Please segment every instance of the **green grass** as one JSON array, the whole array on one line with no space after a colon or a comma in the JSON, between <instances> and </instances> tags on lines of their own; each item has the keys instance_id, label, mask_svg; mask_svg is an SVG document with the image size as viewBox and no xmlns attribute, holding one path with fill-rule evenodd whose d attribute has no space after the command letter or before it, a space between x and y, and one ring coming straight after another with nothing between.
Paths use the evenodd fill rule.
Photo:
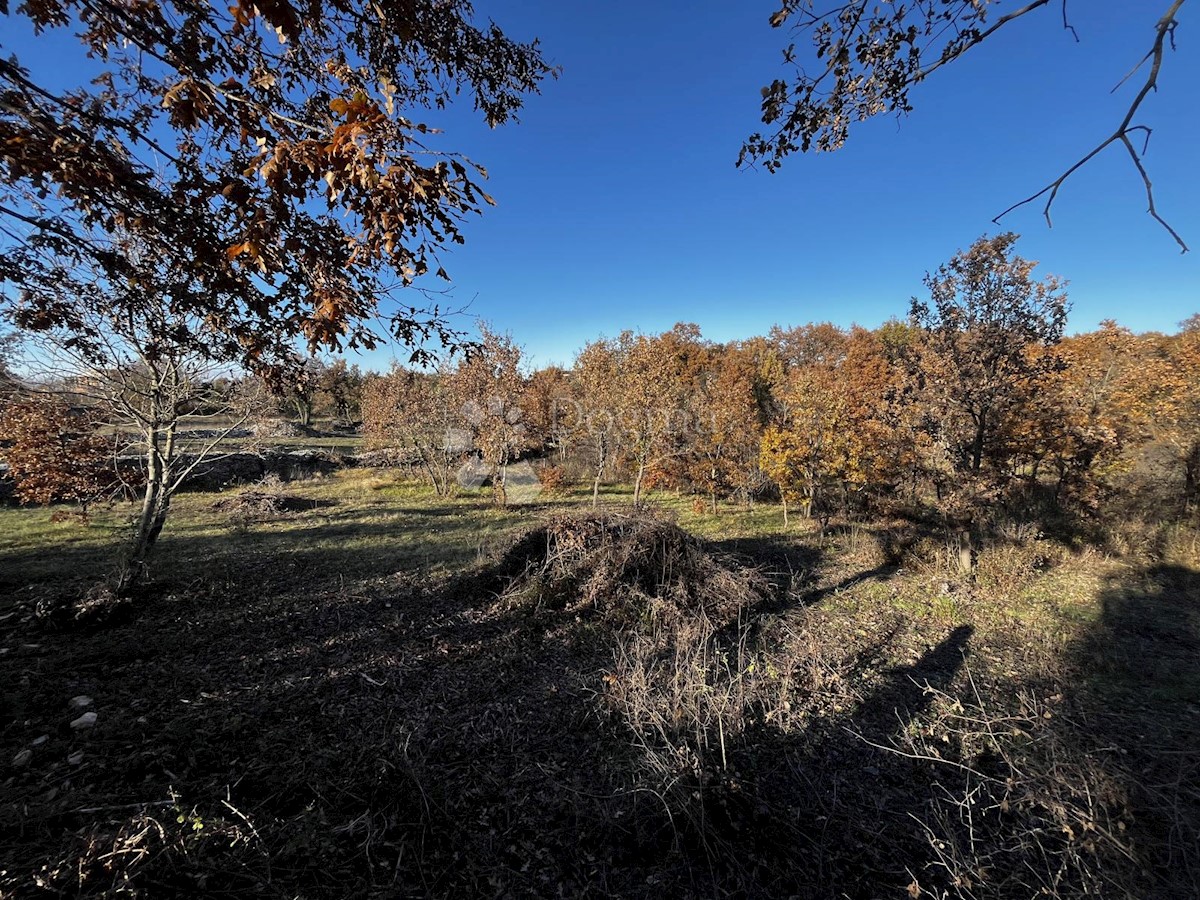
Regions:
<instances>
[{"instance_id":1,"label":"green grass","mask_svg":"<svg viewBox=\"0 0 1200 900\"><path fill-rule=\"evenodd\" d=\"M185 589L198 578L234 584L249 580L265 589L288 591L334 578L354 583L410 571L436 577L464 570L500 553L519 532L552 515L591 507L591 492L585 485L540 496L535 504L496 508L487 488L439 499L426 484L405 479L400 469L351 468L327 477L293 482L272 489L313 505L301 511L248 519L214 508L217 501L248 488L236 488L222 494L178 493L152 562L154 577L171 589ZM810 569L819 565L822 603L851 615L869 615L882 609L936 623L969 622L982 630L1018 633L1037 646L1064 647L1084 632L1103 627L1112 582L1129 568L1097 554L1062 552L1051 565L1035 566L1026 558L1051 555L1043 548L999 548L984 555L976 584L945 590L946 579L955 579L936 562L906 564L900 573L881 563L868 528L822 535L816 523L794 518L786 530L777 504L722 505L714 516L704 501L670 491L648 493L647 504L694 534L737 549L772 544L802 554ZM93 510L89 524L55 519L55 509L0 508L0 590L73 588L102 579L118 562L135 505L121 504ZM632 501L631 487L606 485L599 498L602 508L627 507Z\"/></svg>"}]
</instances>

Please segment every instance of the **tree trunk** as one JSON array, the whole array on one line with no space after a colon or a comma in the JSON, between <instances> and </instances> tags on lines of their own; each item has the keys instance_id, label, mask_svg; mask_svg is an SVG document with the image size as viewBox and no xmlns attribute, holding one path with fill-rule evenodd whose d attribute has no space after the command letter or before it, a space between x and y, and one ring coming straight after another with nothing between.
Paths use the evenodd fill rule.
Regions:
<instances>
[{"instance_id":1,"label":"tree trunk","mask_svg":"<svg viewBox=\"0 0 1200 900\"><path fill-rule=\"evenodd\" d=\"M135 526L133 539L124 564L117 577L116 592L119 596L126 596L144 577L149 558L166 521L171 499L170 488L171 464L174 456L175 428L173 424L167 429L164 447L163 438L157 428L151 428L147 435L148 448L146 482L141 509Z\"/></svg>"},{"instance_id":2,"label":"tree trunk","mask_svg":"<svg viewBox=\"0 0 1200 900\"><path fill-rule=\"evenodd\" d=\"M969 575L974 572L976 561L976 554L970 526L960 529L958 536L958 570L961 575Z\"/></svg>"},{"instance_id":3,"label":"tree trunk","mask_svg":"<svg viewBox=\"0 0 1200 900\"><path fill-rule=\"evenodd\" d=\"M985 441L987 418L987 410L982 410L976 420L976 433L973 442L972 449L971 470L974 474L980 472Z\"/></svg>"},{"instance_id":4,"label":"tree trunk","mask_svg":"<svg viewBox=\"0 0 1200 900\"><path fill-rule=\"evenodd\" d=\"M788 504L786 494L781 492L781 496L785 529L789 528L789 515Z\"/></svg>"},{"instance_id":5,"label":"tree trunk","mask_svg":"<svg viewBox=\"0 0 1200 900\"><path fill-rule=\"evenodd\" d=\"M602 446L599 450L599 460L595 472L593 484L592 505L593 509L598 508L598 499L599 489L605 466L606 459L606 455Z\"/></svg>"},{"instance_id":6,"label":"tree trunk","mask_svg":"<svg viewBox=\"0 0 1200 900\"><path fill-rule=\"evenodd\" d=\"M505 482L506 470L506 464L503 463L493 467L492 476L492 480L495 505L502 507L507 507L507 498Z\"/></svg>"},{"instance_id":7,"label":"tree trunk","mask_svg":"<svg viewBox=\"0 0 1200 900\"><path fill-rule=\"evenodd\" d=\"M309 401L298 397L292 400L297 413L299 424L304 427L308 427L311 422L313 404Z\"/></svg>"},{"instance_id":8,"label":"tree trunk","mask_svg":"<svg viewBox=\"0 0 1200 900\"><path fill-rule=\"evenodd\" d=\"M634 495L633 502L635 507L640 507L641 503L642 487L647 466L646 462L642 460L639 464L634 487Z\"/></svg>"}]
</instances>

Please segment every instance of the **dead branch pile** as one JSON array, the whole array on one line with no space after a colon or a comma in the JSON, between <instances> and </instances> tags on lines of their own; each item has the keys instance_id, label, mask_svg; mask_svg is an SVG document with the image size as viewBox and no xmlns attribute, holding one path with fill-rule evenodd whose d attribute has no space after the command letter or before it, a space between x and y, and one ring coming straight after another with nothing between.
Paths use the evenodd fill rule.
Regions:
<instances>
[{"instance_id":1,"label":"dead branch pile","mask_svg":"<svg viewBox=\"0 0 1200 900\"><path fill-rule=\"evenodd\" d=\"M592 610L613 627L704 616L715 622L730 622L741 608L764 600L770 594L770 583L759 573L718 554L673 523L651 515L579 514L558 517L518 538L491 573L499 580L500 593L512 599L529 599L552 608Z\"/></svg>"},{"instance_id":2,"label":"dead branch pile","mask_svg":"<svg viewBox=\"0 0 1200 900\"><path fill-rule=\"evenodd\" d=\"M224 497L212 504L212 510L224 513L234 520L255 521L313 508L313 502L302 498L270 490L258 489L250 489Z\"/></svg>"}]
</instances>

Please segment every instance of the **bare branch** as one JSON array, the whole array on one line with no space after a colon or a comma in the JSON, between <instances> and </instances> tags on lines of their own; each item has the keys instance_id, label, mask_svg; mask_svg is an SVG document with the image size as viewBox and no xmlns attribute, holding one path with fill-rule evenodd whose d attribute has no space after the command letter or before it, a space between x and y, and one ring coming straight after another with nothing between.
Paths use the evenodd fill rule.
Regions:
<instances>
[{"instance_id":1,"label":"bare branch","mask_svg":"<svg viewBox=\"0 0 1200 900\"><path fill-rule=\"evenodd\" d=\"M1157 82L1164 56L1167 39L1173 37L1178 12L1186 0L1174 0L1157 24L1155 41L1147 56L1123 79L1121 84L1148 60L1152 61L1147 77L1115 131L1054 180L1040 190L1007 208L992 220L997 224L1009 213L1042 197L1048 197L1042 213L1052 228L1051 209L1059 191L1070 176L1109 146L1120 141L1124 144L1143 183L1147 196L1149 214L1163 226L1181 248L1181 252L1187 252L1189 247L1175 230L1157 211L1151 182L1142 160L1150 135L1149 126L1134 125L1132 121L1144 100L1152 90L1157 90ZM1136 131L1145 131L1145 143L1140 154L1128 136Z\"/></svg>"}]
</instances>

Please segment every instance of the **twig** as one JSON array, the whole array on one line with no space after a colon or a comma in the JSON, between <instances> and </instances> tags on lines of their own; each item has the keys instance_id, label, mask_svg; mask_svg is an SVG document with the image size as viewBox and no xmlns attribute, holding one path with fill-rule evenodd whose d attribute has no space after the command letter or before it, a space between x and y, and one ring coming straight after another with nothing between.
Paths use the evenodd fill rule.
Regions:
<instances>
[{"instance_id":1,"label":"twig","mask_svg":"<svg viewBox=\"0 0 1200 900\"><path fill-rule=\"evenodd\" d=\"M134 803L81 808L72 810L70 814L87 814L101 812L116 811L132 809L139 809L149 807L155 807L168 806L175 802L174 800L162 800L158 801L143 801Z\"/></svg>"},{"instance_id":2,"label":"twig","mask_svg":"<svg viewBox=\"0 0 1200 900\"><path fill-rule=\"evenodd\" d=\"M1145 81L1116 130L1054 180L1040 190L1007 208L992 220L998 225L1001 219L1016 209L1048 195L1043 211L1048 226L1052 228L1051 209L1059 191L1067 179L1110 145L1119 142L1124 144L1143 183L1148 201L1148 212L1172 237L1185 254L1190 249L1175 229L1157 212L1151 182L1142 161L1151 131L1148 126L1131 124L1133 119L1147 95L1153 90L1157 90L1157 82L1165 52L1165 45L1169 36L1173 42L1174 31L1177 26L1177 15L1185 0L1174 0L1157 24L1154 44L1145 57L1118 83L1118 87L1149 59L1153 62ZM1147 135L1140 154L1129 138L1130 133L1141 130Z\"/></svg>"}]
</instances>

